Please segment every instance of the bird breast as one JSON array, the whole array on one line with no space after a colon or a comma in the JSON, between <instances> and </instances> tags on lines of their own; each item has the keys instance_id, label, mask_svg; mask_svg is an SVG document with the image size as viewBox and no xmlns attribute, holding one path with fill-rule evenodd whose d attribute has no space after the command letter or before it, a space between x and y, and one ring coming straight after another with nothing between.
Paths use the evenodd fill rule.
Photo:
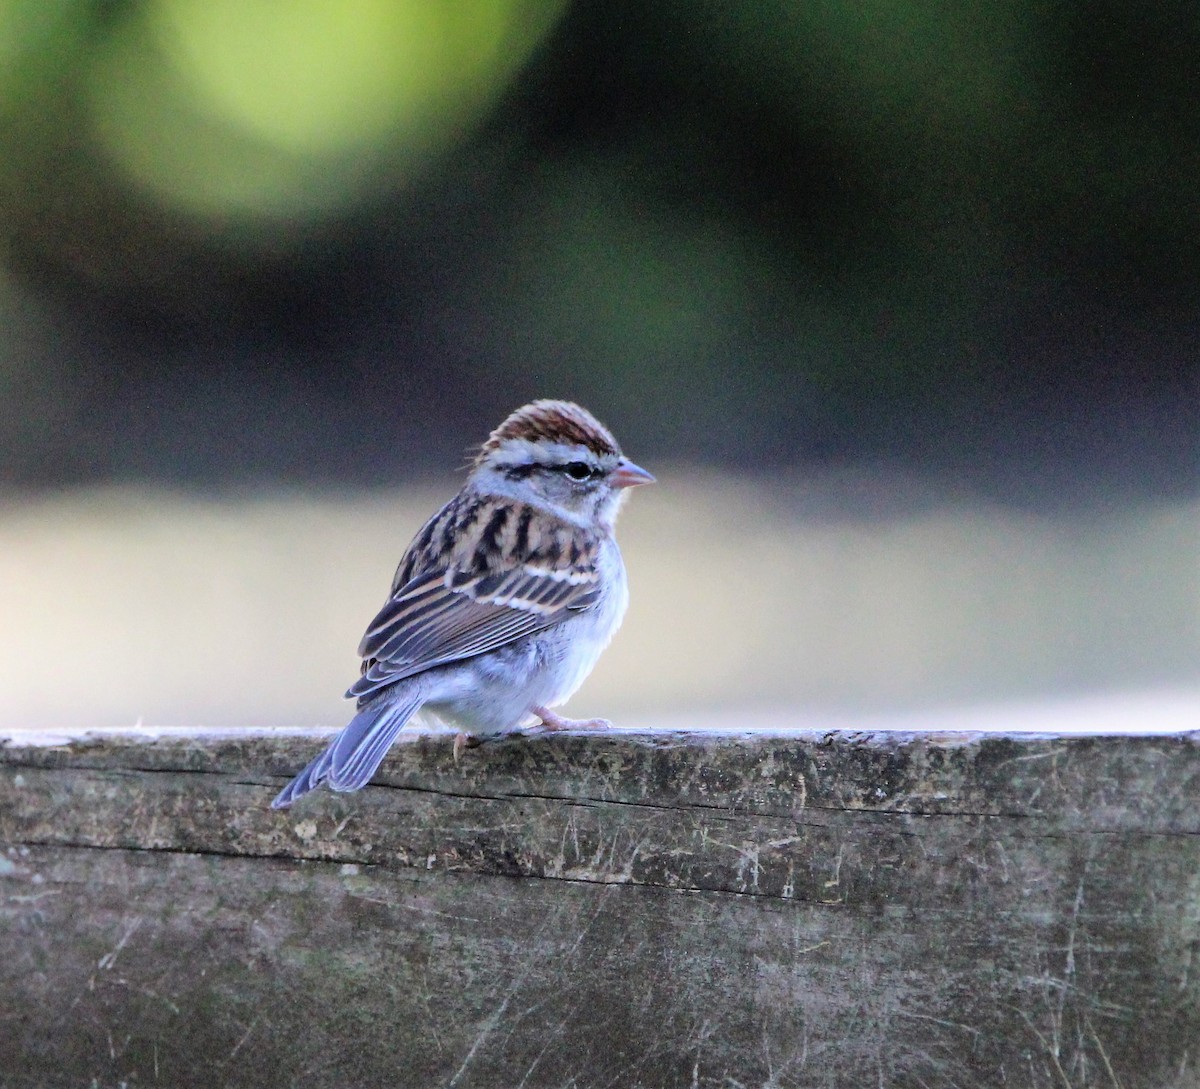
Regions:
<instances>
[{"instance_id":1,"label":"bird breast","mask_svg":"<svg viewBox=\"0 0 1200 1089\"><path fill-rule=\"evenodd\" d=\"M620 553L615 541L610 538L600 550L598 558L600 585L604 588L600 598L592 608L580 613L548 634L548 672L555 675L555 689L547 698L547 705L555 706L566 701L583 683L622 623L629 601L627 577Z\"/></svg>"}]
</instances>

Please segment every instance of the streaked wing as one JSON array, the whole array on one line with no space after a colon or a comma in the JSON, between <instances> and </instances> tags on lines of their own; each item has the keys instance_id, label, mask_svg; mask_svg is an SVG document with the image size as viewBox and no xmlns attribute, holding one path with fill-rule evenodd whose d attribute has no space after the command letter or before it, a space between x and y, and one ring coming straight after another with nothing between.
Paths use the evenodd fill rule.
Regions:
<instances>
[{"instance_id":1,"label":"streaked wing","mask_svg":"<svg viewBox=\"0 0 1200 1089\"><path fill-rule=\"evenodd\" d=\"M349 697L361 697L432 667L473 657L554 625L593 605L599 596L596 556L599 542L582 543L577 529L558 523L553 533L530 534L527 526L518 534L502 536L499 547L473 553L461 548L448 566L422 572L397 589L370 625L358 649L364 660L362 677L346 692ZM523 521L524 512L509 508L513 521ZM504 566L497 570L482 566L485 559ZM565 569L559 561L566 556L572 561ZM521 555L515 554L514 542L522 544Z\"/></svg>"}]
</instances>

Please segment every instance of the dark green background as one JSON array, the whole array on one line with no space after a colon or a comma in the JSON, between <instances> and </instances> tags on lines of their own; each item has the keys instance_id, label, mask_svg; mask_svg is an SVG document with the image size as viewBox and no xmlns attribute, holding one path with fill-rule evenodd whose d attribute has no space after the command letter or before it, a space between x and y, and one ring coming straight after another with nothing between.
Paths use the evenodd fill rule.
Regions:
<instances>
[{"instance_id":1,"label":"dark green background","mask_svg":"<svg viewBox=\"0 0 1200 1089\"><path fill-rule=\"evenodd\" d=\"M1193 3L1065 4L967 0L849 3L574 3L469 123L429 121L440 146L419 148L400 131L293 164L304 183L325 182L318 201L281 187L267 215L232 206L195 210L131 181L96 134L97 98L151 74L137 38L153 3L8 3L0 7L0 141L0 482L24 489L117 479L202 486L397 482L454 460L512 407L535 395L570 396L590 405L647 463L684 460L759 469L859 461L896 463L959 478L1006 499L1057 503L1088 495L1196 492L1200 249L1200 15ZM212 127L211 163L241 152L248 137ZM320 67L319 51L295 59L298 87ZM170 149L170 132L147 143Z\"/></svg>"}]
</instances>

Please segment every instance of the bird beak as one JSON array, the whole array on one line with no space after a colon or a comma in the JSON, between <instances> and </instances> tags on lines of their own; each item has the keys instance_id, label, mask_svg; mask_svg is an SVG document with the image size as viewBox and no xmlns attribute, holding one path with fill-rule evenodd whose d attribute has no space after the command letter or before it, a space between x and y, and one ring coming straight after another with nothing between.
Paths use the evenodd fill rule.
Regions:
<instances>
[{"instance_id":1,"label":"bird beak","mask_svg":"<svg viewBox=\"0 0 1200 1089\"><path fill-rule=\"evenodd\" d=\"M653 483L657 480L652 474L632 462L626 458L622 458L618 465L609 478L612 485L618 488L624 488Z\"/></svg>"}]
</instances>

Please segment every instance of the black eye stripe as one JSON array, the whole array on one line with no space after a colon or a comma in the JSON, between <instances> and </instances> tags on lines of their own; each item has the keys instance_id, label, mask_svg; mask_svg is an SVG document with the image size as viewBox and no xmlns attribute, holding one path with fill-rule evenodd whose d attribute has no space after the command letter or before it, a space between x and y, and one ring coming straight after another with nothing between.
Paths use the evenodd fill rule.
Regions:
<instances>
[{"instance_id":1,"label":"black eye stripe","mask_svg":"<svg viewBox=\"0 0 1200 1089\"><path fill-rule=\"evenodd\" d=\"M504 467L503 472L511 479L523 479L537 472L551 472L562 473L572 480L579 483L598 478L604 475L604 470L581 461L573 461L559 464L548 464L534 462Z\"/></svg>"}]
</instances>

